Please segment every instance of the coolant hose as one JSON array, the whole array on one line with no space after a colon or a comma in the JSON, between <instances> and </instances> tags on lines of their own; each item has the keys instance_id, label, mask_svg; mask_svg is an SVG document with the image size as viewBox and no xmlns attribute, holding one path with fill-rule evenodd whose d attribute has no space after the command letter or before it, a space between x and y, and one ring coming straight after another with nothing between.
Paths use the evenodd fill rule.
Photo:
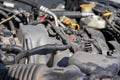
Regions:
<instances>
[{"instance_id":1,"label":"coolant hose","mask_svg":"<svg viewBox=\"0 0 120 80\"><path fill-rule=\"evenodd\" d=\"M52 53L54 51L60 50L61 51L65 50L70 48L72 46L66 45L62 45L52 44L48 44L46 45L40 46L27 51L23 53L18 54L15 58L15 63L18 63L20 60L21 59L25 57L26 57L37 54L43 54L40 52L44 51L48 51Z\"/></svg>"},{"instance_id":2,"label":"coolant hose","mask_svg":"<svg viewBox=\"0 0 120 80\"><path fill-rule=\"evenodd\" d=\"M21 47L16 45L8 46L3 45L2 47L1 45L1 48L2 50L11 52L18 53L22 53L26 51Z\"/></svg>"},{"instance_id":3,"label":"coolant hose","mask_svg":"<svg viewBox=\"0 0 120 80\"><path fill-rule=\"evenodd\" d=\"M15 32L15 27L12 21L10 20L9 22L10 28L12 31L13 32ZM5 18L9 18L10 17L6 14L8 13L3 12L5 11L0 10L0 14L4 16Z\"/></svg>"}]
</instances>

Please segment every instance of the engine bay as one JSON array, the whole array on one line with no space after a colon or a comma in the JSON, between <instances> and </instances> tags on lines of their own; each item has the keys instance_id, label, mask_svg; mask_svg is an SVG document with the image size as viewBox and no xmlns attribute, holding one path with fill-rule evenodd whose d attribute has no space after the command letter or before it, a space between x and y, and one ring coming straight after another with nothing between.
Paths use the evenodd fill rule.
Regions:
<instances>
[{"instance_id":1,"label":"engine bay","mask_svg":"<svg viewBox=\"0 0 120 80\"><path fill-rule=\"evenodd\" d=\"M59 5L54 8L49 8L38 2L40 0L31 1L33 0L0 0L0 80L120 80L120 4L112 1L104 0L106 1L100 0L70 0L58 1ZM47 5L48 3L44 3Z\"/></svg>"}]
</instances>

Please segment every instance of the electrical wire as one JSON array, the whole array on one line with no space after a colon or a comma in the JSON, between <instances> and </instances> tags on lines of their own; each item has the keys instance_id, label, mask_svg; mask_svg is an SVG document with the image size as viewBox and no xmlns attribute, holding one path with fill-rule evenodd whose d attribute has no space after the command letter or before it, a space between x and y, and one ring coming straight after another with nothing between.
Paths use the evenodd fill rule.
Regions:
<instances>
[{"instance_id":1,"label":"electrical wire","mask_svg":"<svg viewBox=\"0 0 120 80\"><path fill-rule=\"evenodd\" d=\"M16 16L17 15L21 14L22 13L18 13L16 14L15 14L11 16L6 19L4 19L4 20L0 22L0 26L1 25L6 22L10 20Z\"/></svg>"}]
</instances>

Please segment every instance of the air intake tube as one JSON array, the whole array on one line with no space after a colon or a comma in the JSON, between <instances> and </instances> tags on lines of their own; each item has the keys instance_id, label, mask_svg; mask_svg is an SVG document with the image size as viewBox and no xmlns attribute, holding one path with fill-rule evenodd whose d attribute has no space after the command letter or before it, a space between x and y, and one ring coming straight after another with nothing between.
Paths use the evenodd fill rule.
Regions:
<instances>
[{"instance_id":1,"label":"air intake tube","mask_svg":"<svg viewBox=\"0 0 120 80\"><path fill-rule=\"evenodd\" d=\"M28 64L21 64L19 65L17 64L12 66L9 68L4 67L6 68L0 68L0 80L88 80L86 75L81 72L77 67L73 65L69 66L66 68L60 68L56 67L52 68L49 68L44 65Z\"/></svg>"}]
</instances>

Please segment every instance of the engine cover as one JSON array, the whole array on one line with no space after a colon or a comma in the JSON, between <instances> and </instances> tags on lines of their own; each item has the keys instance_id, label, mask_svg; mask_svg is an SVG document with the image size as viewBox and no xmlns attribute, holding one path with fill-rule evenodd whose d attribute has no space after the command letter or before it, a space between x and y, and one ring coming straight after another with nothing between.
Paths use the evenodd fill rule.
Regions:
<instances>
[{"instance_id":1,"label":"engine cover","mask_svg":"<svg viewBox=\"0 0 120 80\"><path fill-rule=\"evenodd\" d=\"M115 57L108 56L104 56L99 54L91 54L84 52L78 51L80 52L75 53L71 58L70 57L69 64L78 66L82 72L86 73L87 74L94 74L100 77L106 76L111 77L117 74L119 70L120 66L119 58Z\"/></svg>"}]
</instances>

